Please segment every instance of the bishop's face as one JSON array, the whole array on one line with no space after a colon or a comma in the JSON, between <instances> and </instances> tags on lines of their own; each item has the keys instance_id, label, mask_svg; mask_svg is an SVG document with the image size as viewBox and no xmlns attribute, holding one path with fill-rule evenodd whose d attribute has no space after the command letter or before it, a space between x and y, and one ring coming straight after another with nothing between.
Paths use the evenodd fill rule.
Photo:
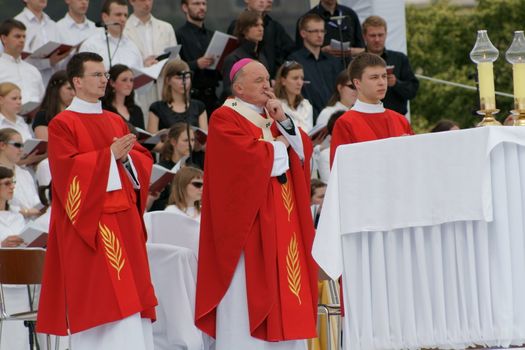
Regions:
<instances>
[{"instance_id":1,"label":"bishop's face","mask_svg":"<svg viewBox=\"0 0 525 350\"><path fill-rule=\"evenodd\" d=\"M271 91L269 74L266 68L259 62L254 61L246 65L243 69L242 74L234 84L233 89L236 96L248 103L261 107L264 107L269 98L268 92Z\"/></svg>"}]
</instances>

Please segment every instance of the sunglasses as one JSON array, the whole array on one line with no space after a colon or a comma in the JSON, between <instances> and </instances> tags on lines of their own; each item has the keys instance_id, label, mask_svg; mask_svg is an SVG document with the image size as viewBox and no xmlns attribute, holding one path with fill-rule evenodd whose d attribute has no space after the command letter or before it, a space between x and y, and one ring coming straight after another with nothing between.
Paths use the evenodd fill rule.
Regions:
<instances>
[{"instance_id":1,"label":"sunglasses","mask_svg":"<svg viewBox=\"0 0 525 350\"><path fill-rule=\"evenodd\" d=\"M196 182L191 182L191 185L194 186L194 187L199 189L203 187L203 182L198 182L194 181Z\"/></svg>"},{"instance_id":2,"label":"sunglasses","mask_svg":"<svg viewBox=\"0 0 525 350\"><path fill-rule=\"evenodd\" d=\"M8 141L7 143L6 141L6 144L11 145L17 148L23 148L24 144L19 142L12 141Z\"/></svg>"}]
</instances>

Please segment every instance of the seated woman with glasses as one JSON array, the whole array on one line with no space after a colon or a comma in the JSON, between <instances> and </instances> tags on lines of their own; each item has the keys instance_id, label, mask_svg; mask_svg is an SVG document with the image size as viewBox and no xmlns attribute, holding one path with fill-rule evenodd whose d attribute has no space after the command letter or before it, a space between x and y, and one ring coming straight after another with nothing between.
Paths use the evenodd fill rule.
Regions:
<instances>
[{"instance_id":1,"label":"seated woman with glasses","mask_svg":"<svg viewBox=\"0 0 525 350\"><path fill-rule=\"evenodd\" d=\"M65 110L69 106L75 95L75 92L68 81L66 72L63 69L54 73L51 77L46 89L44 96L32 125L36 139L48 140L48 124L57 114Z\"/></svg>"},{"instance_id":2,"label":"seated woman with glasses","mask_svg":"<svg viewBox=\"0 0 525 350\"><path fill-rule=\"evenodd\" d=\"M337 76L335 86L334 92L327 104L327 106L320 112L315 125L326 125L331 115L337 111L347 111L353 106L357 98L357 92L352 84L347 70L345 69Z\"/></svg>"},{"instance_id":3,"label":"seated woman with glasses","mask_svg":"<svg viewBox=\"0 0 525 350\"><path fill-rule=\"evenodd\" d=\"M109 73L110 78L106 87L106 91L105 95L102 99L102 105L103 109L113 112L121 116L128 125L128 126L132 132L136 126L144 130L144 116L140 107L135 104L134 87L134 75L132 71L127 65L117 64L110 68Z\"/></svg>"},{"instance_id":4,"label":"seated woman with glasses","mask_svg":"<svg viewBox=\"0 0 525 350\"><path fill-rule=\"evenodd\" d=\"M14 174L12 170L8 168L0 166L0 239L2 247L16 247L21 245L24 241L18 236L23 230L25 226L25 222L24 218L20 213L11 211L10 208L9 202L13 197L15 186Z\"/></svg>"},{"instance_id":5,"label":"seated woman with glasses","mask_svg":"<svg viewBox=\"0 0 525 350\"><path fill-rule=\"evenodd\" d=\"M193 167L189 166L180 169L175 176L171 186L171 193L169 198L168 205L165 210L166 211L188 216L200 222L201 208L201 202L203 186L203 171Z\"/></svg>"},{"instance_id":6,"label":"seated woman with glasses","mask_svg":"<svg viewBox=\"0 0 525 350\"><path fill-rule=\"evenodd\" d=\"M313 126L313 108L309 101L301 95L301 91L304 84L304 71L302 65L294 61L286 61L278 70L276 74L274 90L276 97L280 99L285 113L292 118L296 125L306 132L309 132Z\"/></svg>"},{"instance_id":7,"label":"seated woman with glasses","mask_svg":"<svg viewBox=\"0 0 525 350\"><path fill-rule=\"evenodd\" d=\"M200 101L190 98L191 82L191 76L188 64L181 60L175 60L165 64L163 76L162 100L155 102L150 106L147 130L151 133L155 133L163 129L167 129L176 123L188 123L193 126L198 127L207 131L208 127L207 116L204 103ZM185 106L185 100L188 101L188 107Z\"/></svg>"},{"instance_id":8,"label":"seated woman with glasses","mask_svg":"<svg viewBox=\"0 0 525 350\"><path fill-rule=\"evenodd\" d=\"M269 71L268 61L262 50L262 42L264 34L264 26L263 19L260 13L252 10L247 10L240 13L236 22L234 30L234 35L238 38L239 46L226 57L222 66L223 86L223 92L222 97L225 99L231 95L231 83L229 76L231 69L236 62L245 58L249 58L260 61Z\"/></svg>"},{"instance_id":9,"label":"seated woman with glasses","mask_svg":"<svg viewBox=\"0 0 525 350\"><path fill-rule=\"evenodd\" d=\"M11 128L0 129L0 166L5 167L12 170L17 181L17 186L15 190L13 199L11 203L11 210L18 212L23 215L26 219L31 219L39 216L44 212L38 194L35 181L29 171L17 165L22 155L22 150L23 146L22 137L19 132Z\"/></svg>"}]
</instances>

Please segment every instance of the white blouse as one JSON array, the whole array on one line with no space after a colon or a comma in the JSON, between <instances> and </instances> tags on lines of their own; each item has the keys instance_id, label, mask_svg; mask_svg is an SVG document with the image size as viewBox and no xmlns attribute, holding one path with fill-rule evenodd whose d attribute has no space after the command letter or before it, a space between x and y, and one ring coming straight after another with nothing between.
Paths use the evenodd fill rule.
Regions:
<instances>
[{"instance_id":1,"label":"white blouse","mask_svg":"<svg viewBox=\"0 0 525 350\"><path fill-rule=\"evenodd\" d=\"M4 211L0 211L0 242L7 238L9 236L14 235L18 235L22 232L25 227L25 219L20 213L11 211L11 210L7 211L3 210Z\"/></svg>"},{"instance_id":2,"label":"white blouse","mask_svg":"<svg viewBox=\"0 0 525 350\"><path fill-rule=\"evenodd\" d=\"M12 201L10 203L13 211L18 211L22 208L40 208L42 204L41 203L39 198L37 189L35 181L33 177L29 171L15 164L15 174L16 184Z\"/></svg>"},{"instance_id":3,"label":"white blouse","mask_svg":"<svg viewBox=\"0 0 525 350\"><path fill-rule=\"evenodd\" d=\"M289 106L287 100L281 99L283 109L285 113L293 119L294 123L299 127L305 132L309 132L313 127L313 109L310 103L307 99L303 99L296 109L294 109L290 106Z\"/></svg>"},{"instance_id":4,"label":"white blouse","mask_svg":"<svg viewBox=\"0 0 525 350\"><path fill-rule=\"evenodd\" d=\"M181 215L187 216L199 222L200 222L200 220L201 214L196 211L195 207L188 207L184 212L175 205L173 203L172 205L168 205L165 209L165 211L175 213Z\"/></svg>"}]
</instances>

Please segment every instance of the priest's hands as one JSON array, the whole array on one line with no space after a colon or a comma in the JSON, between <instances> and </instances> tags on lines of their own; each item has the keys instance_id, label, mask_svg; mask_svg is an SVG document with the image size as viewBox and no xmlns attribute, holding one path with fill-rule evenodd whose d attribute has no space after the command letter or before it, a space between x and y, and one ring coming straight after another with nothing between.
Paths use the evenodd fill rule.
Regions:
<instances>
[{"instance_id":1,"label":"priest's hands","mask_svg":"<svg viewBox=\"0 0 525 350\"><path fill-rule=\"evenodd\" d=\"M275 120L280 122L286 120L287 118L282 107L281 103L276 97L274 93L268 90L269 91L265 91L265 93L268 97L269 98L266 103L265 108L266 108L268 112L270 117Z\"/></svg>"},{"instance_id":2,"label":"priest's hands","mask_svg":"<svg viewBox=\"0 0 525 350\"><path fill-rule=\"evenodd\" d=\"M115 159L123 161L127 158L128 154L131 150L136 140L136 136L132 134L128 134L119 138L114 137L111 147L110 147Z\"/></svg>"}]
</instances>

